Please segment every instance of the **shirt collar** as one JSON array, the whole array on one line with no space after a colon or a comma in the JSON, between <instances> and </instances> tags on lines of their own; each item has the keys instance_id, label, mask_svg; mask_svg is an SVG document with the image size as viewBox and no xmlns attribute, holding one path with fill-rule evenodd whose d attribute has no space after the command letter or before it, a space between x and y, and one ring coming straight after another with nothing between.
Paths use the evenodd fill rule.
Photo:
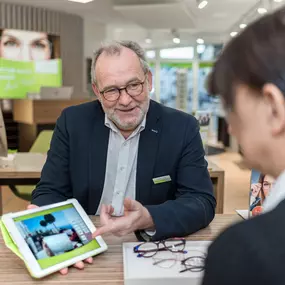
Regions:
<instances>
[{"instance_id":1,"label":"shirt collar","mask_svg":"<svg viewBox=\"0 0 285 285\"><path fill-rule=\"evenodd\" d=\"M272 210L276 207L277 207L279 203L285 199L285 169L279 176L275 182L275 183L270 192L266 198L263 205L263 212L267 212Z\"/></svg>"},{"instance_id":2,"label":"shirt collar","mask_svg":"<svg viewBox=\"0 0 285 285\"><path fill-rule=\"evenodd\" d=\"M106 114L105 115L105 126L109 128L113 131L117 133L120 133L120 131L116 125L110 120ZM131 136L130 137L130 138L136 135L145 129L146 121L146 117L145 115L143 120L133 132Z\"/></svg>"}]
</instances>

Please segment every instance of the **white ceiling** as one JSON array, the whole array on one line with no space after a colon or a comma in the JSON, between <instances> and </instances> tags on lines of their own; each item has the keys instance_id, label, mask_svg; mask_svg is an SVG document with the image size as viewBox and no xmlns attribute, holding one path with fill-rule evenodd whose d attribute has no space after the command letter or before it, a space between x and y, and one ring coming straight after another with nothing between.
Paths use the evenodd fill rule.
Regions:
<instances>
[{"instance_id":1,"label":"white ceiling","mask_svg":"<svg viewBox=\"0 0 285 285\"><path fill-rule=\"evenodd\" d=\"M240 22L242 18L252 7L256 6L259 0L208 0L209 4L205 9L199 10L197 7L196 0L96 0L87 4L81 4L64 0L0 0L0 2L18 3L49 8L80 15L86 19L88 23L97 22L106 25L106 39L132 39L138 41L146 47L154 47L169 46L173 44L172 41L171 29L175 28L179 31L181 39L181 45L186 45L195 41L197 37L202 37L207 42L222 42L226 40L232 28ZM151 37L153 41L151 45L146 45L144 40L147 36ZM285 1L282 3L274 3L274 8L280 7Z\"/></svg>"}]
</instances>

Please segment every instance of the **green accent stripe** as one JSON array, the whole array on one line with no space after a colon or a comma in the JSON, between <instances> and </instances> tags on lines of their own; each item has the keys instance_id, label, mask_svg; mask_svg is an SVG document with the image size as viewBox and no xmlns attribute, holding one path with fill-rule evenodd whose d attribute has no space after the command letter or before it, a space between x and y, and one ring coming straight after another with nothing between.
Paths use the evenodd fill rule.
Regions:
<instances>
[{"instance_id":1,"label":"green accent stripe","mask_svg":"<svg viewBox=\"0 0 285 285\"><path fill-rule=\"evenodd\" d=\"M17 222L25 220L36 217L41 216L52 213L65 210L71 208L73 208L73 204L70 204L66 205L50 209L46 210L31 214L25 215L20 217L14 218L14 221Z\"/></svg>"},{"instance_id":2,"label":"green accent stripe","mask_svg":"<svg viewBox=\"0 0 285 285\"><path fill-rule=\"evenodd\" d=\"M200 63L199 64L199 68L209 67L213 67L214 63L212 62L202 62Z\"/></svg>"},{"instance_id":3,"label":"green accent stripe","mask_svg":"<svg viewBox=\"0 0 285 285\"><path fill-rule=\"evenodd\" d=\"M191 62L187 63L183 62L185 63L181 62L183 63L177 62L171 62L167 63L169 62L165 63L167 62L162 62L161 65L161 67L170 67L185 68L192 68L193 64Z\"/></svg>"}]
</instances>

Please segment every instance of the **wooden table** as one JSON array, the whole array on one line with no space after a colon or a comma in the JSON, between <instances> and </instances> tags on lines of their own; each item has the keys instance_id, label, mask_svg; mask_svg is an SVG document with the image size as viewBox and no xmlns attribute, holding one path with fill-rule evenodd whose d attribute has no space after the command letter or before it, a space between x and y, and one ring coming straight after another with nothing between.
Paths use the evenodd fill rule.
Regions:
<instances>
[{"instance_id":1,"label":"wooden table","mask_svg":"<svg viewBox=\"0 0 285 285\"><path fill-rule=\"evenodd\" d=\"M46 160L46 154L30 153L17 153L13 162L7 167L0 167L0 185L35 185L39 181L41 174L42 169L44 164ZM214 194L217 200L217 204L216 213L220 214L223 213L224 199L224 171L215 164L208 159L209 168L209 172L213 183L214 189ZM2 205L1 192L0 195L0 216L2 213Z\"/></svg>"},{"instance_id":2,"label":"wooden table","mask_svg":"<svg viewBox=\"0 0 285 285\"><path fill-rule=\"evenodd\" d=\"M2 195L1 191L1 186L8 185L35 185L39 181L41 174L42 169L44 164L46 160L46 154L34 153L17 153L12 161L5 158L0 158L0 216L3 212Z\"/></svg>"},{"instance_id":3,"label":"wooden table","mask_svg":"<svg viewBox=\"0 0 285 285\"><path fill-rule=\"evenodd\" d=\"M109 248L107 252L99 256L95 257L93 265L87 265L83 272L74 268L70 268L69 274L66 276L62 276L58 273L49 276L39 281L33 280L28 273L25 266L21 260L7 248L3 242L2 235L0 238L0 284L18 285L39 284L62 284L73 284L88 285L92 284L105 285L122 285L124 280L123 273L122 242L136 242L136 239L133 233L123 238L118 238L111 236L104 237L105 240ZM227 227L233 223L242 220L236 215L216 215L214 221L206 228L188 237L187 240L212 240L226 227ZM98 226L98 218L92 217L93 222Z\"/></svg>"}]
</instances>

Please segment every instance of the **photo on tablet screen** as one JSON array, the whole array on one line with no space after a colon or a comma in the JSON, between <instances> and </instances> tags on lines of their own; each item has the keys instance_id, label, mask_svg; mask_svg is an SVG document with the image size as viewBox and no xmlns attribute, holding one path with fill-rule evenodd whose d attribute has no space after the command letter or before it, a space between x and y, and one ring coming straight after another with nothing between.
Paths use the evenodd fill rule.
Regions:
<instances>
[{"instance_id":1,"label":"photo on tablet screen","mask_svg":"<svg viewBox=\"0 0 285 285\"><path fill-rule=\"evenodd\" d=\"M92 234L74 206L70 204L63 206L39 212L20 217L14 219L16 226L42 269L44 269L85 253L100 248L98 241L92 239Z\"/></svg>"}]
</instances>

